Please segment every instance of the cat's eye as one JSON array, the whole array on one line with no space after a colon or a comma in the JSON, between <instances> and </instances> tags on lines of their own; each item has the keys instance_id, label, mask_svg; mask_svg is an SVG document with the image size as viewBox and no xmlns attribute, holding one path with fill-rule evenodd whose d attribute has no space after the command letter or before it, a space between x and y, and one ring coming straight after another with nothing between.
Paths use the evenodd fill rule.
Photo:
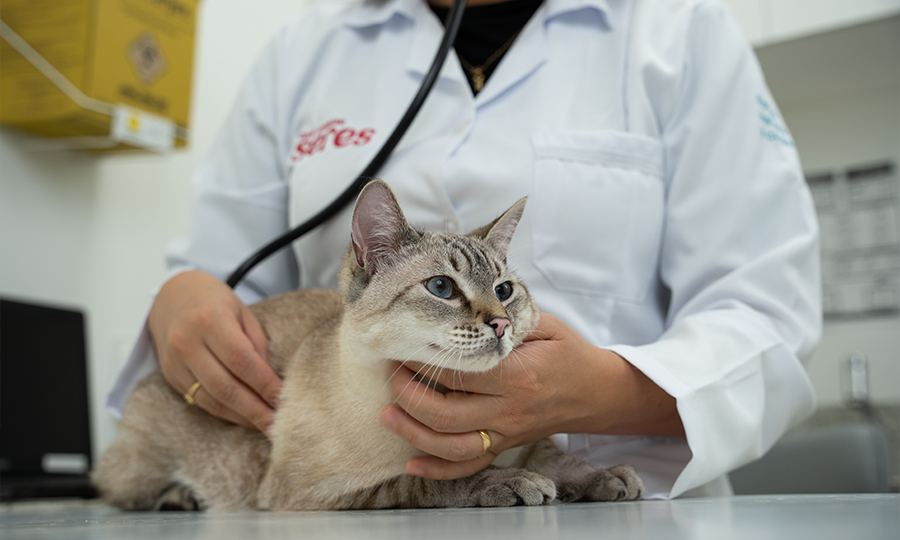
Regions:
<instances>
[{"instance_id":1,"label":"cat's eye","mask_svg":"<svg viewBox=\"0 0 900 540\"><path fill-rule=\"evenodd\" d=\"M500 284L495 287L495 293L498 299L502 302L507 300L511 296L512 292L512 286L510 282L505 282Z\"/></svg>"},{"instance_id":2,"label":"cat's eye","mask_svg":"<svg viewBox=\"0 0 900 540\"><path fill-rule=\"evenodd\" d=\"M444 276L436 276L438 277L433 277L424 282L424 284L428 291L440 298L446 299L450 298L455 294L453 281L449 278Z\"/></svg>"}]
</instances>

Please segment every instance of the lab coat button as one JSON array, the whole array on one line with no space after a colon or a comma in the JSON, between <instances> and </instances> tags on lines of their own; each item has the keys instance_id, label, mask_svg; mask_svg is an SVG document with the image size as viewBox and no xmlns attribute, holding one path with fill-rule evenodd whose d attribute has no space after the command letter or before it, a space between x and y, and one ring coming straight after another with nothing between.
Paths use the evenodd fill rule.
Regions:
<instances>
[{"instance_id":1,"label":"lab coat button","mask_svg":"<svg viewBox=\"0 0 900 540\"><path fill-rule=\"evenodd\" d=\"M451 219L447 219L444 223L446 231L452 233L456 233L459 229L459 225L456 221Z\"/></svg>"}]
</instances>

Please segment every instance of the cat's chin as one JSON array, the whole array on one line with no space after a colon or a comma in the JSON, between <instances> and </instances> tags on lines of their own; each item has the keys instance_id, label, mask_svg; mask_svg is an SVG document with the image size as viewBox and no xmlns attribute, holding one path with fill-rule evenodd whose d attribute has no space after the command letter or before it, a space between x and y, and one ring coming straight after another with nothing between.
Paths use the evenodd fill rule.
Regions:
<instances>
[{"instance_id":1,"label":"cat's chin","mask_svg":"<svg viewBox=\"0 0 900 540\"><path fill-rule=\"evenodd\" d=\"M488 351L466 352L455 349L446 349L434 344L429 344L429 349L435 351L442 360L438 361L421 359L417 360L433 369L469 372L484 372L495 368L510 352L512 348L502 347L493 348Z\"/></svg>"},{"instance_id":2,"label":"cat's chin","mask_svg":"<svg viewBox=\"0 0 900 540\"><path fill-rule=\"evenodd\" d=\"M499 355L495 355L485 360L474 359L477 361L472 362L468 365L460 369L460 371L473 372L483 372L488 371L496 367L502 359Z\"/></svg>"}]
</instances>

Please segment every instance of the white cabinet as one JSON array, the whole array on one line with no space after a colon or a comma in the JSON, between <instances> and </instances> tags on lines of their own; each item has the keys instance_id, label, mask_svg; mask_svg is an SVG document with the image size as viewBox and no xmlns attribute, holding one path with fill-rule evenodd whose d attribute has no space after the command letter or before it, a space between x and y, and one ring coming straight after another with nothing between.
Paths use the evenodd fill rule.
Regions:
<instances>
[{"instance_id":1,"label":"white cabinet","mask_svg":"<svg viewBox=\"0 0 900 540\"><path fill-rule=\"evenodd\" d=\"M900 0L721 0L732 9L748 38L754 46L775 43L888 17L900 14Z\"/></svg>"}]
</instances>

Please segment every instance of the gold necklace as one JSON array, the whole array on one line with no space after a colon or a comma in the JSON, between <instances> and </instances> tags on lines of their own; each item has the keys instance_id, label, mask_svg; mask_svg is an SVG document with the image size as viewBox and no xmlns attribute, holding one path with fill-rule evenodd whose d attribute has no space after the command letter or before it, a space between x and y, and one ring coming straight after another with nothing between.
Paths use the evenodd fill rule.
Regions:
<instances>
[{"instance_id":1,"label":"gold necklace","mask_svg":"<svg viewBox=\"0 0 900 540\"><path fill-rule=\"evenodd\" d=\"M501 57L512 44L522 29L520 28L504 45L493 53L484 63L479 66L473 66L468 62L457 52L457 55L463 68L471 75L475 92L480 92L484 85L486 77L484 73L495 61Z\"/></svg>"}]
</instances>

